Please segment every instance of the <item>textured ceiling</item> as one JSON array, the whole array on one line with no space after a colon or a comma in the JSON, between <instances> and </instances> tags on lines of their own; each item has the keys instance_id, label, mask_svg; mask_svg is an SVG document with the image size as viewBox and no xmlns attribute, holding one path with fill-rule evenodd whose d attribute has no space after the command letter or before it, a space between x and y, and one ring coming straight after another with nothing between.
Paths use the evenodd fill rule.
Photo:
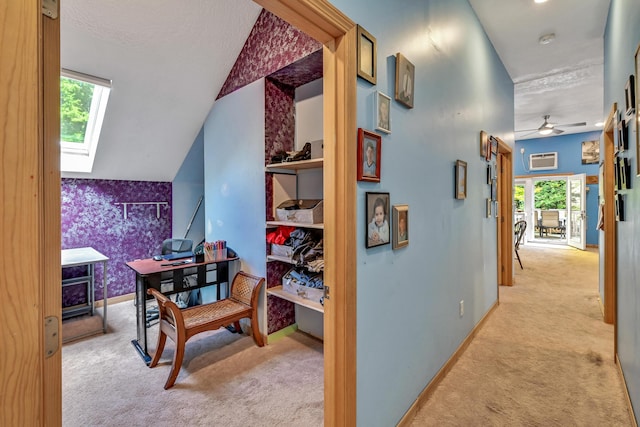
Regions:
<instances>
[{"instance_id":1,"label":"textured ceiling","mask_svg":"<svg viewBox=\"0 0 640 427\"><path fill-rule=\"evenodd\" d=\"M172 181L185 158L261 9L251 0L139 0L128 2L117 0L66 0L61 3L61 66L65 68L112 80L112 89L92 174L62 174L66 177L160 181Z\"/></svg>"},{"instance_id":2,"label":"textured ceiling","mask_svg":"<svg viewBox=\"0 0 640 427\"><path fill-rule=\"evenodd\" d=\"M542 124L544 115L551 115L550 122L560 124L586 122L588 126L559 128L565 130L565 134L597 130L595 123L604 120L603 93L603 37L610 0L552 0L537 5L533 0L469 0L511 77L514 82L515 139L540 137L538 133L518 130L536 129ZM555 41L542 46L538 41L542 35L555 33Z\"/></svg>"}]
</instances>

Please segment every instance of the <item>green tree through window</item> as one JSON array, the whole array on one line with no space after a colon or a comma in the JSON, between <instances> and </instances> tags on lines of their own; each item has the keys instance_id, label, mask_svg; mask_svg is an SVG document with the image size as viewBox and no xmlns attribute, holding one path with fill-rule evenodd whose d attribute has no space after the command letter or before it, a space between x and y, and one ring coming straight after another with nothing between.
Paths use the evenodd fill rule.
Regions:
<instances>
[{"instance_id":1,"label":"green tree through window","mask_svg":"<svg viewBox=\"0 0 640 427\"><path fill-rule=\"evenodd\" d=\"M539 181L535 183L535 208L544 210L555 209L560 209L558 210L566 209L566 181L562 180L552 180L550 181Z\"/></svg>"},{"instance_id":2,"label":"green tree through window","mask_svg":"<svg viewBox=\"0 0 640 427\"><path fill-rule=\"evenodd\" d=\"M85 136L93 94L94 88L93 84L63 77L61 77L60 84L60 104L61 138L62 141L78 143L84 143Z\"/></svg>"}]
</instances>

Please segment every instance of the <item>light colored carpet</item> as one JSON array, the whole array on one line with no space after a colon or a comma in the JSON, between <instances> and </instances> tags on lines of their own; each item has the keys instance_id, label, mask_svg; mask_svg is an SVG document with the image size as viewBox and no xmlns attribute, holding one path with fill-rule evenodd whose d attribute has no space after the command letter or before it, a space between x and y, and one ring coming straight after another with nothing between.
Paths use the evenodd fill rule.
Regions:
<instances>
[{"instance_id":1,"label":"light colored carpet","mask_svg":"<svg viewBox=\"0 0 640 427\"><path fill-rule=\"evenodd\" d=\"M631 426L632 422L627 408L621 379L614 364L613 345L613 326L603 323L598 297L598 250L580 251L572 249L527 246L520 249L524 271L515 262L516 286L500 288L500 304L454 367L419 411L412 424L416 426Z\"/></svg>"},{"instance_id":2,"label":"light colored carpet","mask_svg":"<svg viewBox=\"0 0 640 427\"><path fill-rule=\"evenodd\" d=\"M163 386L168 376L174 348L172 341L168 340L160 364L152 369L146 366L130 342L135 336L135 308L130 301L109 306L109 333L66 344L62 348L63 410L63 425L68 427L89 426L321 426L323 422L323 343L299 332L262 348L256 346L250 336L229 333L226 329L200 334L187 342L184 362L174 388L164 391ZM149 330L150 353L155 347L157 324Z\"/></svg>"}]
</instances>

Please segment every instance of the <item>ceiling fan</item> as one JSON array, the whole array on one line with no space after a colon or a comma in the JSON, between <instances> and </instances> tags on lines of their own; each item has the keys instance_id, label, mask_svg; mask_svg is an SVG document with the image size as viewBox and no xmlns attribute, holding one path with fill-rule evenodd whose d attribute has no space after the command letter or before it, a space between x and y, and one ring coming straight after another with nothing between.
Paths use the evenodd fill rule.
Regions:
<instances>
[{"instance_id":1,"label":"ceiling fan","mask_svg":"<svg viewBox=\"0 0 640 427\"><path fill-rule=\"evenodd\" d=\"M536 132L542 135L546 136L551 134L556 135L560 134L565 131L556 127L565 127L586 126L586 122L580 122L568 124L556 124L549 122L550 115L544 115L543 117L544 121L542 125L536 129L530 129L518 131L519 132L530 132L534 133Z\"/></svg>"}]
</instances>

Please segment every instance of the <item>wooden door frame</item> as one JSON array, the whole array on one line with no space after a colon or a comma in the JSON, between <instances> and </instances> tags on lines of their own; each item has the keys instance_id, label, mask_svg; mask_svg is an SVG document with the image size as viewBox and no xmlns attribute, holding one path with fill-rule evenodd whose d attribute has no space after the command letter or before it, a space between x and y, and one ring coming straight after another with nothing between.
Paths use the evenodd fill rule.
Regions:
<instances>
[{"instance_id":1,"label":"wooden door frame","mask_svg":"<svg viewBox=\"0 0 640 427\"><path fill-rule=\"evenodd\" d=\"M513 172L513 151L511 147L499 138L495 138L498 140L498 152L496 163L498 182L497 181L498 209L499 215L498 219L497 234L498 285L510 286L514 285L513 270L514 247L513 242L513 187L514 183Z\"/></svg>"},{"instance_id":2,"label":"wooden door frame","mask_svg":"<svg viewBox=\"0 0 640 427\"><path fill-rule=\"evenodd\" d=\"M61 356L60 227L59 93L60 59L60 21L43 16L40 1L14 2L2 9L0 20L5 24L0 30L0 117L3 121L1 133L3 181L0 185L3 206L0 223L5 247L20 248L4 253L2 259L2 282L0 286L0 299L8 305L0 312L0 342L4 343L0 377L0 425L61 425ZM45 327L46 318L57 332L48 333ZM45 346L46 335L52 347Z\"/></svg>"},{"instance_id":3,"label":"wooden door frame","mask_svg":"<svg viewBox=\"0 0 640 427\"><path fill-rule=\"evenodd\" d=\"M617 111L617 103L613 103L612 107L603 129L603 146L600 153L604 153L603 164L603 182L599 184L604 188L604 209L603 213L604 225L604 270L603 274L604 282L604 323L614 324L614 355L617 354L617 274L616 263L617 255L616 251L617 243L617 225L615 219L614 164L614 133L617 129L616 117Z\"/></svg>"},{"instance_id":4,"label":"wooden door frame","mask_svg":"<svg viewBox=\"0 0 640 427\"><path fill-rule=\"evenodd\" d=\"M352 165L356 164L356 145L352 143L356 130L356 27L354 23L326 0L253 0L266 9L317 40L323 43L324 149L324 209L325 283L330 284L330 293L324 304L324 424L331 426L356 426L356 246L356 231L352 224L356 223L356 174Z\"/></svg>"}]
</instances>

